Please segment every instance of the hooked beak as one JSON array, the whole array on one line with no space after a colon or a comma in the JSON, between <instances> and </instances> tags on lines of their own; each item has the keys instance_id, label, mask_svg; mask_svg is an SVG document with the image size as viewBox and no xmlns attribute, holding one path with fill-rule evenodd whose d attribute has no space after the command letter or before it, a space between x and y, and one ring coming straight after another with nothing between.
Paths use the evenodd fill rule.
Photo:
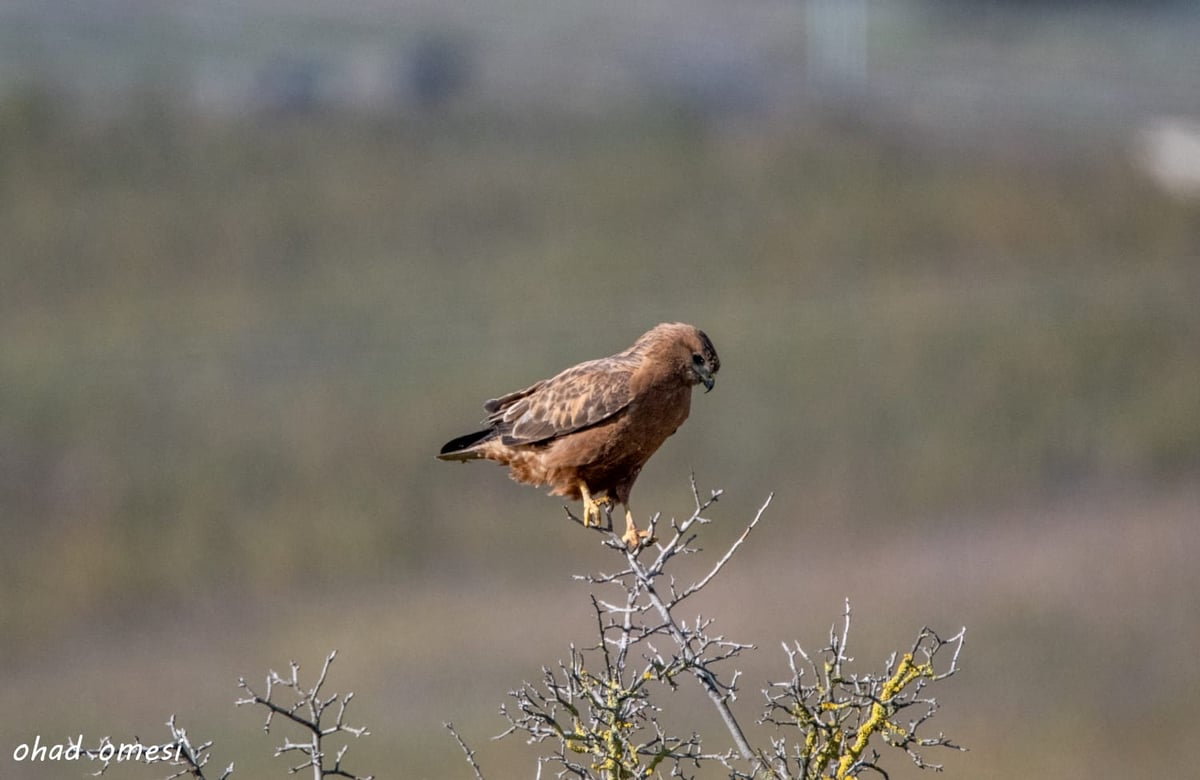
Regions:
<instances>
[{"instance_id":1,"label":"hooked beak","mask_svg":"<svg viewBox=\"0 0 1200 780\"><path fill-rule=\"evenodd\" d=\"M710 392L713 388L715 384L715 378L712 372L705 366L696 366L695 370L699 378L700 383L704 385L706 393Z\"/></svg>"}]
</instances>

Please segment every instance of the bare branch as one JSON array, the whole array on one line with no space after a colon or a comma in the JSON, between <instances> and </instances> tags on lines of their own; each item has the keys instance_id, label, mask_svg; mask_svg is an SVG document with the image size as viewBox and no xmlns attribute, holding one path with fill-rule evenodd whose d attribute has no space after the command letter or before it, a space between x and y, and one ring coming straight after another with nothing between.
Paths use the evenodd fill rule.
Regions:
<instances>
[{"instance_id":1,"label":"bare branch","mask_svg":"<svg viewBox=\"0 0 1200 780\"><path fill-rule=\"evenodd\" d=\"M343 768L342 762L349 745L344 743L332 758L331 766L324 745L325 738L344 733L356 738L369 735L367 728L351 726L345 722L346 709L353 698L353 693L324 695L321 690L326 684L330 668L336 656L336 649L326 657L315 682L310 688L303 688L299 678L300 666L293 660L289 665L290 676L285 677L272 670L267 675L265 693L261 695L255 692L244 678L239 679L239 687L247 694L236 700L236 706L251 705L262 706L267 712L263 727L265 732L270 733L274 717L280 715L297 725L306 735L306 741L295 741L285 736L283 743L276 748L275 756L291 753L300 753L301 761L289 769L293 774L310 768L314 780L330 777L341 777L353 780L372 780L371 776L360 777ZM290 690L294 700L290 705L275 700L279 690ZM332 724L328 715L334 712ZM336 704L336 711L331 710Z\"/></svg>"},{"instance_id":2,"label":"bare branch","mask_svg":"<svg viewBox=\"0 0 1200 780\"><path fill-rule=\"evenodd\" d=\"M868 773L887 778L877 745L899 748L920 768L938 769L921 756L933 747L960 748L941 734L927 736L924 732L938 705L924 689L956 673L964 632L945 640L924 628L906 654L892 653L882 672L852 673L853 658L848 651L853 614L847 599L839 622L830 627L827 645L812 655L797 643L783 644L791 679L767 686L765 711L759 721L778 729L767 750L756 750L749 741L732 706L737 699L740 671L727 665L753 646L716 634L712 617L680 615L681 603L713 584L743 547L773 501L770 494L731 546L696 580L682 588L671 572L673 560L702 552L696 542L721 491L703 497L693 476L690 483L695 508L689 516L660 524L657 513L650 524L665 536L651 547L630 550L610 531L603 544L622 555L618 570L575 576L575 580L619 592L618 597L589 594L599 641L591 649L570 648L570 658L554 670L544 669L540 684L527 683L511 693L516 706L500 708L509 726L501 736L522 732L529 743L551 746L551 753L538 758L537 777L547 765L555 765L557 778L618 778L683 777L706 762L720 765L732 780L811 780L858 777ZM675 689L688 676L697 680L717 711L733 744L722 753L707 752L699 735L671 736L659 725L659 693ZM951 653L949 665L942 665L946 651Z\"/></svg>"},{"instance_id":3,"label":"bare branch","mask_svg":"<svg viewBox=\"0 0 1200 780\"><path fill-rule=\"evenodd\" d=\"M463 739L456 730L452 722L445 722L443 725L451 734L464 753L466 757L467 762L472 769L477 780L485 780L481 770L475 758L474 751L468 747Z\"/></svg>"},{"instance_id":4,"label":"bare branch","mask_svg":"<svg viewBox=\"0 0 1200 780\"><path fill-rule=\"evenodd\" d=\"M724 567L747 539L760 520L773 499L775 493L771 492L752 520L722 558L718 560L711 571L704 577L692 585L676 598L676 603L705 587Z\"/></svg>"}]
</instances>

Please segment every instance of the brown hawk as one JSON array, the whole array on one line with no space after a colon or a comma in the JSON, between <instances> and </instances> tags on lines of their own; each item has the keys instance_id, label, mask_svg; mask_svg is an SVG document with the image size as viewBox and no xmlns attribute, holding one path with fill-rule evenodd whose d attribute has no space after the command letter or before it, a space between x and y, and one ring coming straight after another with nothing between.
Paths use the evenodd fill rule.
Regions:
<instances>
[{"instance_id":1,"label":"brown hawk","mask_svg":"<svg viewBox=\"0 0 1200 780\"><path fill-rule=\"evenodd\" d=\"M486 458L508 467L513 480L537 486L550 486L550 494L583 500L583 525L600 525L601 506L610 512L614 502L625 506L627 527L622 540L633 550L645 542L650 532L637 529L629 505L630 492L644 464L689 416L692 388L699 383L711 391L720 363L712 342L703 331L683 323L663 323L641 336L630 348L611 356L578 364L550 378L487 402L485 428L449 441L438 454L439 459L462 461Z\"/></svg>"}]
</instances>

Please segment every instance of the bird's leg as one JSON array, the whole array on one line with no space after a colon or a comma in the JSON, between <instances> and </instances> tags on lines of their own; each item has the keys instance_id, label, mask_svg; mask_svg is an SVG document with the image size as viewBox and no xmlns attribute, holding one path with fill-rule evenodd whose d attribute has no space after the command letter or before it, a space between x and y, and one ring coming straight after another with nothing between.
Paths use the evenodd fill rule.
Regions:
<instances>
[{"instance_id":1,"label":"bird's leg","mask_svg":"<svg viewBox=\"0 0 1200 780\"><path fill-rule=\"evenodd\" d=\"M583 514L582 523L585 528L594 525L598 528L600 524L601 505L604 504L609 526L611 530L611 498L607 495L597 498L592 496L586 485L581 482L580 489L583 505Z\"/></svg>"},{"instance_id":2,"label":"bird's leg","mask_svg":"<svg viewBox=\"0 0 1200 780\"><path fill-rule=\"evenodd\" d=\"M596 507L591 495L586 485L582 483L579 485L581 494L583 507L582 525L586 528L591 525L591 516L596 511Z\"/></svg>"},{"instance_id":3,"label":"bird's leg","mask_svg":"<svg viewBox=\"0 0 1200 780\"><path fill-rule=\"evenodd\" d=\"M641 530L636 527L631 510L626 505L626 519L627 527L622 539L628 549L632 551L636 550L645 545L650 544L656 541L652 536L650 530Z\"/></svg>"}]
</instances>

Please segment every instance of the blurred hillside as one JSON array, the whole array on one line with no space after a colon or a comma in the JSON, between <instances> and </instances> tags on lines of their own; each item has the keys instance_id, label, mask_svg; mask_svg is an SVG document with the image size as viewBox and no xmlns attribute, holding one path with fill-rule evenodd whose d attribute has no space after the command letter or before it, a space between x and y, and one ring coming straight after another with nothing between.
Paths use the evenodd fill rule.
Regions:
<instances>
[{"instance_id":1,"label":"blurred hillside","mask_svg":"<svg viewBox=\"0 0 1200 780\"><path fill-rule=\"evenodd\" d=\"M818 642L849 594L862 615L868 657L882 656L924 622L970 627L961 695L943 725L975 750L952 765L968 777L1013 777L1037 767L1078 778L1116 767L1166 775L1199 674L1190 665L1200 623L1190 562L1200 551L1200 202L1160 190L1137 165L1135 131L1156 115L1195 107L1195 58L1157 47L1153 56L1093 16L994 14L978 32L955 14L941 14L936 58L915 54L931 31L927 6L870 17L868 59L823 59L783 45L815 17L766 3L729 36L702 90L638 71L635 89L571 93L570 76L511 102L494 65L523 28L513 10L493 35L436 18L441 45L398 49L407 97L385 104L326 101L332 71L281 66L255 42L213 47L216 15L199 24L167 2L147 18L184 37L139 37L176 65L154 79L119 45L84 68L55 43L105 33L108 22L14 2L3 31L66 69L13 74L0 103L0 654L6 661L0 732L5 777L63 777L62 768L12 764L6 756L34 733L149 734L173 711L251 776L267 776L269 750L256 740L257 716L230 717L235 678L342 648L347 684L359 692L378 743L355 749L378 775L468 776L440 721L454 718L480 743L501 728L494 710L508 688L589 635L584 594L568 575L603 565L595 538L563 520L559 501L510 483L499 468L435 463L433 452L482 417L481 402L583 359L613 353L660 320L692 321L712 335L724 365L715 392L695 399L692 418L646 468L633 499L639 514L688 512L687 473L728 493L710 543L716 550L772 489L779 496L718 613L765 648L763 665L779 670L778 639ZM331 21L315 2L306 23L332 51L371 20ZM200 62L226 61L231 89L194 89L188 51ZM1138 20L1169 43L1193 16ZM533 764L518 745L495 754L517 777ZM432 86L414 75L413 62L461 80ZM1054 711L1054 727L1034 729L1033 709ZM1093 690L1115 679L1117 708ZM663 46L664 61L705 48ZM746 675L750 702L767 671ZM778 68L792 56L802 87ZM264 11L263 30L292 16ZM670 73L704 74L693 60ZM594 45L620 52L617 34ZM1123 733L1138 750L1103 737Z\"/></svg>"},{"instance_id":2,"label":"blurred hillside","mask_svg":"<svg viewBox=\"0 0 1200 780\"><path fill-rule=\"evenodd\" d=\"M0 85L48 82L72 100L103 116L125 108L130 94L152 85L208 113L413 110L455 102L497 109L599 116L633 105L671 107L707 116L785 114L814 99L864 103L926 133L939 130L943 142L967 131L996 140L999 132L1029 126L1080 136L1129 128L1151 113L1195 113L1200 67L1192 46L1200 32L1200 7L1180 0L1077 2L1070 0L768 0L741 4L734 15L723 0L594 3L574 0L545 4L520 0L376 0L372 2L249 0L231 4L217 0L8 0L0 5Z\"/></svg>"}]
</instances>

